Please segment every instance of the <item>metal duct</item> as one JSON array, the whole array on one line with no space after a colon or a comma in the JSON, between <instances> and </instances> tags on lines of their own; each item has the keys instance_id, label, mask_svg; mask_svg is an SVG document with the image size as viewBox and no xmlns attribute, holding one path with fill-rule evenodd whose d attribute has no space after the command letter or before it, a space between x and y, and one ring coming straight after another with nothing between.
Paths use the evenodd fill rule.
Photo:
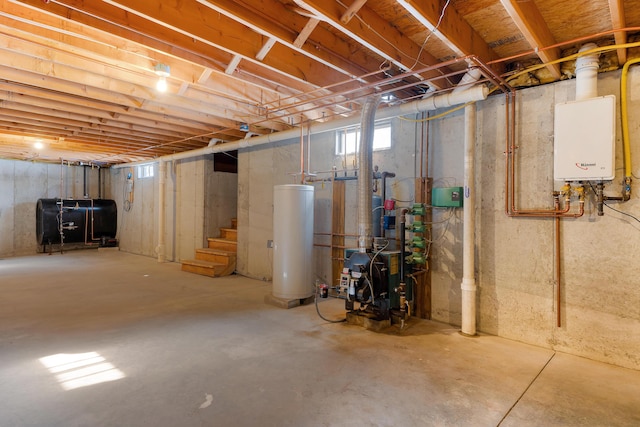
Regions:
<instances>
[{"instance_id":1,"label":"metal duct","mask_svg":"<svg viewBox=\"0 0 640 427\"><path fill-rule=\"evenodd\" d=\"M358 248L359 252L365 252L373 246L373 225L371 208L372 204L373 141L375 126L375 117L377 108L381 100L381 95L373 95L367 99L363 107L362 113L360 146L359 159L358 192Z\"/></svg>"}]
</instances>

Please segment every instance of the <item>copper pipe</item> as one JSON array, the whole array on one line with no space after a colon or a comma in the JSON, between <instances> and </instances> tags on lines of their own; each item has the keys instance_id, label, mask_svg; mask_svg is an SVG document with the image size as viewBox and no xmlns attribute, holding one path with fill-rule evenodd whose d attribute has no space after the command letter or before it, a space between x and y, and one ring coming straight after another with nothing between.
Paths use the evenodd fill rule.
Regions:
<instances>
[{"instance_id":1,"label":"copper pipe","mask_svg":"<svg viewBox=\"0 0 640 427\"><path fill-rule=\"evenodd\" d=\"M354 246L335 245L324 244L314 243L314 246L319 247L333 248L344 249L354 248Z\"/></svg>"},{"instance_id":2,"label":"copper pipe","mask_svg":"<svg viewBox=\"0 0 640 427\"><path fill-rule=\"evenodd\" d=\"M300 184L304 184L305 175L304 170L304 127L303 125L304 117L302 114L300 117L300 170L301 180Z\"/></svg>"},{"instance_id":3,"label":"copper pipe","mask_svg":"<svg viewBox=\"0 0 640 427\"><path fill-rule=\"evenodd\" d=\"M276 100L264 103L259 106L264 107L274 104L280 104L284 101L291 99L299 98L302 95L309 95L343 85L349 84L354 82L354 79L349 79L321 87L315 89L298 95L293 95ZM355 81L360 80L364 80L365 78L374 76L374 75L388 71L392 67L388 66L387 67L376 70L356 77Z\"/></svg>"},{"instance_id":4,"label":"copper pipe","mask_svg":"<svg viewBox=\"0 0 640 427\"><path fill-rule=\"evenodd\" d=\"M506 127L505 176L505 211L506 215L512 217L516 216L535 217L556 217L560 216L577 218L584 214L584 202L580 200L580 208L578 213L570 213L571 203L569 198L565 198L565 207L561 210L558 204L552 209L527 209L523 210L516 207L516 167L517 163L515 139L515 90L507 94L506 109L507 120Z\"/></svg>"},{"instance_id":5,"label":"copper pipe","mask_svg":"<svg viewBox=\"0 0 640 427\"><path fill-rule=\"evenodd\" d=\"M270 115L293 108L332 98L341 97L346 97L355 93L357 94L349 97L343 101L337 101L333 100L329 103L321 106L325 107L339 105L343 103L349 103L374 94L382 95L407 89L417 86L424 82L413 82L383 90L378 89L382 86L389 85L403 78L412 76L416 73L406 73L401 75L396 76L388 81L381 81L346 90L325 95L307 100L303 100L282 106L277 109L270 111ZM459 71L454 71L441 76L447 78L466 73L466 69ZM314 104L313 106L296 112L295 114L318 110L319 106ZM449 90L453 90L453 86L452 88L440 90L439 93ZM291 113L277 117L282 118L291 115ZM414 98L410 97L402 100L405 102ZM260 121L253 124L262 123ZM422 93L419 97L423 97Z\"/></svg>"},{"instance_id":6,"label":"copper pipe","mask_svg":"<svg viewBox=\"0 0 640 427\"><path fill-rule=\"evenodd\" d=\"M558 43L544 47L540 47L535 49L518 54L503 58L501 58L491 61L487 62L487 66L488 65L509 61L517 58L533 54L537 54L538 52L547 50L555 48L588 40L591 40L595 38L613 33L635 31L640 31L640 27L627 27L625 28L608 30L590 35L581 37L574 39Z\"/></svg>"},{"instance_id":7,"label":"copper pipe","mask_svg":"<svg viewBox=\"0 0 640 427\"><path fill-rule=\"evenodd\" d=\"M560 228L560 223L561 217L557 215L554 220L555 222L555 253L556 275L556 295L557 327L561 327L561 257L560 253L561 249Z\"/></svg>"}]
</instances>

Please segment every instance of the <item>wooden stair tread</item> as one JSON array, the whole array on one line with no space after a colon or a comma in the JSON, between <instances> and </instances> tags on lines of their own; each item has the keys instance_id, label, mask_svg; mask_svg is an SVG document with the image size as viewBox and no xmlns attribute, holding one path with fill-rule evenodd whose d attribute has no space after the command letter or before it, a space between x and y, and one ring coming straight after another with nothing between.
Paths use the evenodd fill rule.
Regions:
<instances>
[{"instance_id":1,"label":"wooden stair tread","mask_svg":"<svg viewBox=\"0 0 640 427\"><path fill-rule=\"evenodd\" d=\"M236 252L218 249L212 248L198 248L200 249L196 249L196 253L204 253L213 255L230 256L235 256Z\"/></svg>"},{"instance_id":2,"label":"wooden stair tread","mask_svg":"<svg viewBox=\"0 0 640 427\"><path fill-rule=\"evenodd\" d=\"M237 244L237 241L229 239L219 238L208 238L207 240L210 242L222 242L226 243Z\"/></svg>"},{"instance_id":3,"label":"wooden stair tread","mask_svg":"<svg viewBox=\"0 0 640 427\"><path fill-rule=\"evenodd\" d=\"M227 265L223 263L219 263L208 261L195 259L191 259L189 260L182 260L182 264L192 265L205 268L209 268L213 269L217 267L223 267Z\"/></svg>"},{"instance_id":4,"label":"wooden stair tread","mask_svg":"<svg viewBox=\"0 0 640 427\"><path fill-rule=\"evenodd\" d=\"M195 253L196 259L182 260L182 270L188 272L213 277L227 276L234 273L236 265L237 247L237 219L232 219L232 228L220 228L221 237L207 239L208 247L195 249Z\"/></svg>"}]
</instances>

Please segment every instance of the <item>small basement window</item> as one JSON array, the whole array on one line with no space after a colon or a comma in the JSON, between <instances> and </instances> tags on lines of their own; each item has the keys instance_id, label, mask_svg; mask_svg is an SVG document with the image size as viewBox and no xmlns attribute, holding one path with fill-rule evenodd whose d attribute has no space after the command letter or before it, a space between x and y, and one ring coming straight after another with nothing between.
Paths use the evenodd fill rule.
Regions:
<instances>
[{"instance_id":1,"label":"small basement window","mask_svg":"<svg viewBox=\"0 0 640 427\"><path fill-rule=\"evenodd\" d=\"M138 166L137 174L137 178L139 179L148 178L152 178L154 175L154 167L153 163L148 163L150 164L143 164Z\"/></svg>"},{"instance_id":2,"label":"small basement window","mask_svg":"<svg viewBox=\"0 0 640 427\"><path fill-rule=\"evenodd\" d=\"M360 125L342 129L336 132L336 155L354 154L360 139ZM389 149L391 148L391 120L385 120L376 123L374 131L373 150L375 151Z\"/></svg>"}]
</instances>

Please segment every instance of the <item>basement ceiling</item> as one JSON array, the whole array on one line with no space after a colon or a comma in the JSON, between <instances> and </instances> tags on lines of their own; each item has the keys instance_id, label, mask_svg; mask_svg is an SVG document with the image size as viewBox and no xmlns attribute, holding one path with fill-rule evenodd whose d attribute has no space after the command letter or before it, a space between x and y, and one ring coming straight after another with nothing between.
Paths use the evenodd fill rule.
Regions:
<instances>
[{"instance_id":1,"label":"basement ceiling","mask_svg":"<svg viewBox=\"0 0 640 427\"><path fill-rule=\"evenodd\" d=\"M468 65L489 64L495 74L506 78L534 64L549 64L509 82L514 87L545 83L572 77L570 66L552 62L574 51L588 40L603 46L636 42L640 31L640 0L440 0L162 0L0 0L0 158L46 161L72 161L106 164L150 160L156 157L285 130L314 121L325 121L359 114L364 98L379 92L387 104L401 103L451 89L459 80ZM605 53L601 71L618 68L638 50L632 45ZM158 69L168 71L166 92L157 91Z\"/></svg>"}]
</instances>

